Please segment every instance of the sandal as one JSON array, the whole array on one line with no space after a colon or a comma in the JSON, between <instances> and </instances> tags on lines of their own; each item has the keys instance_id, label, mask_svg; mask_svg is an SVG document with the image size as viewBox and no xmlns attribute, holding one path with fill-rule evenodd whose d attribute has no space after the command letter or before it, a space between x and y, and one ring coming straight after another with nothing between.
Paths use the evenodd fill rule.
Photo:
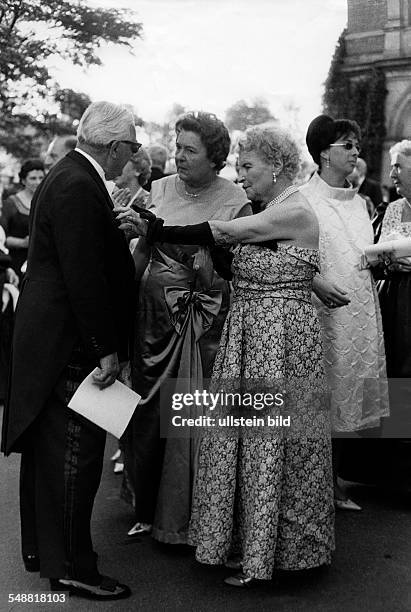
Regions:
<instances>
[{"instance_id":1,"label":"sandal","mask_svg":"<svg viewBox=\"0 0 411 612\"><path fill-rule=\"evenodd\" d=\"M96 585L92 585L71 579L66 579L50 580L51 590L69 591L70 595L74 595L93 600L116 600L126 598L131 595L131 591L129 587L112 578L104 576L101 576L101 582Z\"/></svg>"},{"instance_id":2,"label":"sandal","mask_svg":"<svg viewBox=\"0 0 411 612\"><path fill-rule=\"evenodd\" d=\"M242 587L242 588L250 586L254 579L246 574L242 573L240 573L233 576L231 576L225 579L224 582L229 585L237 587Z\"/></svg>"}]
</instances>

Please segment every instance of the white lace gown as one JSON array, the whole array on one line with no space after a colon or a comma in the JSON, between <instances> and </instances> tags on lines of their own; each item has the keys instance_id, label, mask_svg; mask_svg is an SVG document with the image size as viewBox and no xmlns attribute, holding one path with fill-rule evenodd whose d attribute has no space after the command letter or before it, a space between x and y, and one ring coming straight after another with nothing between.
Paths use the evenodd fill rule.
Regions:
<instances>
[{"instance_id":1,"label":"white lace gown","mask_svg":"<svg viewBox=\"0 0 411 612\"><path fill-rule=\"evenodd\" d=\"M379 426L381 417L389 415L388 390L386 375L385 355L381 316L375 284L369 270L359 270L359 263L364 247L373 243L373 231L364 200L358 195L356 189L331 187L316 173L308 183L300 188L301 193L306 197L316 213L320 227L320 255L321 275L327 280L333 282L347 291L350 301L350 305L330 310L315 297L315 303L320 319L323 334L326 370L331 394L331 408L333 429L337 432L349 432Z\"/></svg>"}]
</instances>

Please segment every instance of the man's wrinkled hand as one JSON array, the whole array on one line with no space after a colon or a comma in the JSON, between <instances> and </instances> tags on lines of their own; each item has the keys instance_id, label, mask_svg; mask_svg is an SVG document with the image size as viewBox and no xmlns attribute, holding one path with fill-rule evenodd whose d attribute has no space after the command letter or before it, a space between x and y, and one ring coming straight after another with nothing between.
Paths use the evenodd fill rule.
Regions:
<instances>
[{"instance_id":1,"label":"man's wrinkled hand","mask_svg":"<svg viewBox=\"0 0 411 612\"><path fill-rule=\"evenodd\" d=\"M107 387L113 384L117 378L120 371L120 367L118 359L117 353L112 353L100 359L100 366L99 371L92 374L93 382L102 389Z\"/></svg>"}]
</instances>

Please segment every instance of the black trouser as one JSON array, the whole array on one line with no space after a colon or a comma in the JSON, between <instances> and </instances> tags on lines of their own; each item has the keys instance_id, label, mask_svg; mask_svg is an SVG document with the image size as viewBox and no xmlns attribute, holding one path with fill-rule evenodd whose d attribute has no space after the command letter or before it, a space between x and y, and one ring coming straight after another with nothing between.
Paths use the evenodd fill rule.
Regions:
<instances>
[{"instance_id":1,"label":"black trouser","mask_svg":"<svg viewBox=\"0 0 411 612\"><path fill-rule=\"evenodd\" d=\"M90 523L93 504L101 478L106 434L103 430L76 414L66 406L65 391L65 382L62 378L43 410L26 435L26 445L22 456L20 478L20 500L22 547L23 554L38 554L40 561L40 573L42 577L55 578L67 577L91 583L98 581L97 557L93 550L90 531Z\"/></svg>"}]
</instances>

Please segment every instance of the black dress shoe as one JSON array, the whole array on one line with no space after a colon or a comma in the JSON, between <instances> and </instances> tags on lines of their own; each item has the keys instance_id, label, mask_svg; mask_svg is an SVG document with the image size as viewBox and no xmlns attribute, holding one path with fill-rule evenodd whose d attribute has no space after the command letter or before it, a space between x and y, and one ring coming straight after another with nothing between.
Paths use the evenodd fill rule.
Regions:
<instances>
[{"instance_id":1,"label":"black dress shoe","mask_svg":"<svg viewBox=\"0 0 411 612\"><path fill-rule=\"evenodd\" d=\"M40 570L40 566L39 557L35 554L23 554L23 560L25 567L26 571L31 572L37 572Z\"/></svg>"},{"instance_id":2,"label":"black dress shoe","mask_svg":"<svg viewBox=\"0 0 411 612\"><path fill-rule=\"evenodd\" d=\"M53 591L60 591L58 592L70 591L70 586L66 584L62 583L61 583L59 579L49 579L50 585L50 590Z\"/></svg>"},{"instance_id":3,"label":"black dress shoe","mask_svg":"<svg viewBox=\"0 0 411 612\"><path fill-rule=\"evenodd\" d=\"M68 591L70 595L81 597L92 600L109 601L127 598L131 595L131 591L127 585L121 584L116 580L105 576L100 576L98 584L90 584L72 579L50 579L50 589L53 591Z\"/></svg>"}]
</instances>

